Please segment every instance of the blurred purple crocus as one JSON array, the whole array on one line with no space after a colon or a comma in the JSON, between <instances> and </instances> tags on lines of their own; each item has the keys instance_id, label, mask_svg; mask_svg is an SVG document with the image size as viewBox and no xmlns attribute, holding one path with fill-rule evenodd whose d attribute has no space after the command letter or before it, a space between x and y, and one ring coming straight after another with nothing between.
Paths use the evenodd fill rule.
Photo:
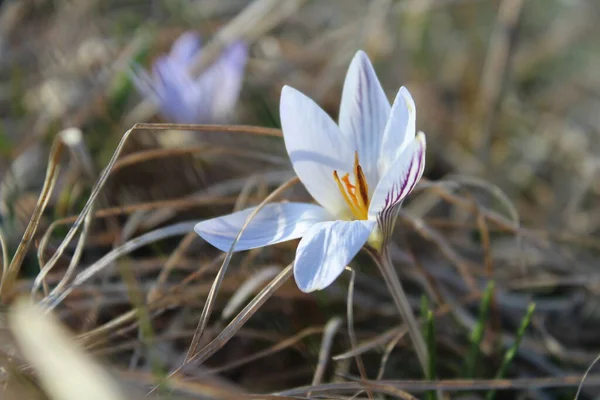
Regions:
<instances>
[{"instance_id":1,"label":"blurred purple crocus","mask_svg":"<svg viewBox=\"0 0 600 400\"><path fill-rule=\"evenodd\" d=\"M154 63L151 76L141 68L136 68L133 78L135 84L142 94L147 97L157 105L163 117L173 122L195 124L224 122L232 113L238 99L243 80L244 72L248 56L248 46L242 42L236 42L227 47L215 62L203 71L199 77L193 77L189 70L201 52L201 38L196 32L184 32L174 43L169 54L159 57Z\"/></svg>"}]
</instances>

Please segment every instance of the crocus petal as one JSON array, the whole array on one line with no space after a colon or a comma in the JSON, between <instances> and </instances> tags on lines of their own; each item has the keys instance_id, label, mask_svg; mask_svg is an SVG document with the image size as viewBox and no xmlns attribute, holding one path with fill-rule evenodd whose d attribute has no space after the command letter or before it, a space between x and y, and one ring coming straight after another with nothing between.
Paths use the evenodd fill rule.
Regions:
<instances>
[{"instance_id":1,"label":"crocus petal","mask_svg":"<svg viewBox=\"0 0 600 400\"><path fill-rule=\"evenodd\" d=\"M342 134L349 137L354 148L358 153L360 162L369 184L373 188L378 180L377 163L380 153L382 137L390 111L390 104L379 82L368 56L362 51L358 51L352 61L345 79L340 108L339 123Z\"/></svg>"},{"instance_id":2,"label":"crocus petal","mask_svg":"<svg viewBox=\"0 0 600 400\"><path fill-rule=\"evenodd\" d=\"M140 92L151 101L156 104L163 116L170 121L180 123L204 123L210 120L212 95L213 90L203 81L193 78L189 72L190 65L194 58L199 55L201 43L199 35L194 32L186 32L175 41L169 54L159 57L153 65L152 70L152 79L142 69L134 70L133 81Z\"/></svg>"},{"instance_id":3,"label":"crocus petal","mask_svg":"<svg viewBox=\"0 0 600 400\"><path fill-rule=\"evenodd\" d=\"M394 224L397 212L403 200L413 189L422 176L425 165L425 159L426 143L425 136L421 131L409 146L398 157L392 164L377 186L372 197L369 209L369 218L378 220L381 229L384 235L389 234Z\"/></svg>"},{"instance_id":4,"label":"crocus petal","mask_svg":"<svg viewBox=\"0 0 600 400\"><path fill-rule=\"evenodd\" d=\"M211 120L215 122L223 122L230 116L238 100L244 77L244 72L248 57L248 47L246 43L242 42L236 42L227 48L215 63L206 70L199 79L212 83L211 91L208 95L212 100L211 105L212 109L211 114Z\"/></svg>"},{"instance_id":5,"label":"crocus petal","mask_svg":"<svg viewBox=\"0 0 600 400\"><path fill-rule=\"evenodd\" d=\"M278 203L274 204L268 204L260 210L243 232L240 239L236 244L235 251L239 251L261 247L301 237L314 224L331 219L329 214L321 207L317 205L304 203ZM237 212L224 216L200 222L195 227L195 232L212 245L223 251L228 252L239 231L255 208L250 208L245 210Z\"/></svg>"},{"instance_id":6,"label":"crocus petal","mask_svg":"<svg viewBox=\"0 0 600 400\"><path fill-rule=\"evenodd\" d=\"M172 45L170 53L170 59L183 65L189 65L195 57L199 56L201 47L201 40L199 34L193 31L189 31L182 34Z\"/></svg>"},{"instance_id":7,"label":"crocus petal","mask_svg":"<svg viewBox=\"0 0 600 400\"><path fill-rule=\"evenodd\" d=\"M155 84L154 86L159 100L160 111L168 118L179 123L187 123L187 117L185 102L182 94L183 88L192 86L192 82L189 78L185 76L185 67L172 62L168 57L162 56L156 60L152 67L152 71Z\"/></svg>"},{"instance_id":8,"label":"crocus petal","mask_svg":"<svg viewBox=\"0 0 600 400\"><path fill-rule=\"evenodd\" d=\"M388 120L384 131L381 145L381 149L378 166L380 176L384 175L391 165L408 146L413 142L415 135L416 107L411 95L404 86L399 91L396 97Z\"/></svg>"},{"instance_id":9,"label":"crocus petal","mask_svg":"<svg viewBox=\"0 0 600 400\"><path fill-rule=\"evenodd\" d=\"M159 106L162 114L174 122L181 123L200 123L205 121L209 112L208 105L211 97L207 95L208 91L201 83L194 82L189 73L186 66L175 62L167 57L162 57L157 60L153 66L153 73L155 81L155 87L159 100Z\"/></svg>"},{"instance_id":10,"label":"crocus petal","mask_svg":"<svg viewBox=\"0 0 600 400\"><path fill-rule=\"evenodd\" d=\"M344 139L334 121L312 100L293 88L284 85L281 96L280 105L280 115L285 145L296 173L314 199L334 215L338 215L347 210L347 206L338 188L333 176L334 171L353 171L354 150Z\"/></svg>"},{"instance_id":11,"label":"crocus petal","mask_svg":"<svg viewBox=\"0 0 600 400\"><path fill-rule=\"evenodd\" d=\"M294 276L299 289L304 292L309 292L326 288L337 278L366 242L375 226L375 221L360 220L356 221L329 221L316 224L307 231L301 240L297 249L294 266Z\"/></svg>"}]
</instances>

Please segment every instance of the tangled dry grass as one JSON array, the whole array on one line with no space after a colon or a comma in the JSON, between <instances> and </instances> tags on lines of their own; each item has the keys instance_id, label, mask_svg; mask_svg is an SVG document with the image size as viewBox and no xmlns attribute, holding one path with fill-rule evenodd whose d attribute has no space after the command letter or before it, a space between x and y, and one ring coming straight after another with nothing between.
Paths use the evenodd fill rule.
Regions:
<instances>
[{"instance_id":1,"label":"tangled dry grass","mask_svg":"<svg viewBox=\"0 0 600 400\"><path fill-rule=\"evenodd\" d=\"M172 399L305 398L429 398L437 388L448 398L571 399L600 349L598 299L599 224L598 143L600 5L592 0L378 0L276 1L262 0L119 2L30 0L0 4L0 151L3 270L0 291L2 304L0 365L3 399L137 399L147 395ZM304 295L288 280L296 242L227 256L203 242L191 229L197 220L277 199L310 200L301 185L297 185L278 130L277 103L283 83L301 89L335 116L345 69L358 48L368 51L389 96L402 84L409 87L417 103L419 127L429 134L426 176L403 208L394 239L393 258L435 356L435 372L424 378L382 278L367 257L359 256L340 280L323 292ZM187 126L161 123L154 108L134 92L126 70L133 59L145 64L162 51L185 29L199 29L208 40L198 71L232 38L251 42L251 56L237 117L241 125ZM596 398L600 376L591 369L578 398ZM52 317L18 300L22 296L54 312Z\"/></svg>"}]
</instances>

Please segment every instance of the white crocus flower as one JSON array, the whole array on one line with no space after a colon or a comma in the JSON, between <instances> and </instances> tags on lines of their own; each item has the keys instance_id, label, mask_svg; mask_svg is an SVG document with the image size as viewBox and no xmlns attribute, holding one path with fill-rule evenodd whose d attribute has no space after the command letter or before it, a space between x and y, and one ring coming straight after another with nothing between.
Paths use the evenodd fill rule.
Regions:
<instances>
[{"instance_id":1,"label":"white crocus flower","mask_svg":"<svg viewBox=\"0 0 600 400\"><path fill-rule=\"evenodd\" d=\"M402 200L413 190L424 170L426 143L423 132L415 133L415 104L406 88L401 88L391 106L382 89L367 55L360 50L352 61L345 80L339 117L339 126L312 100L293 88L285 86L281 93L280 112L284 141L296 174L319 205L303 203L279 203L266 205L250 223L235 246L235 251L251 249L302 237L294 261L294 276L300 291L309 292L325 288L333 282L365 244L379 251L392 231ZM200 236L222 251L229 251L234 239L253 208L198 223L194 229Z\"/></svg>"}]
</instances>

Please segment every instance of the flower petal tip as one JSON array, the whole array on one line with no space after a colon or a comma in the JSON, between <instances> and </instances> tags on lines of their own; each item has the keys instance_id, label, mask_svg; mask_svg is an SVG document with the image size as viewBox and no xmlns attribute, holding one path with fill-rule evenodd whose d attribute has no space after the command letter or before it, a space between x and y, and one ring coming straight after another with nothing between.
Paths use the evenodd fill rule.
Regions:
<instances>
[{"instance_id":1,"label":"flower petal tip","mask_svg":"<svg viewBox=\"0 0 600 400\"><path fill-rule=\"evenodd\" d=\"M298 90L288 85L284 85L282 88L281 93L281 98L283 99L284 96L289 96L298 93Z\"/></svg>"},{"instance_id":2,"label":"flower petal tip","mask_svg":"<svg viewBox=\"0 0 600 400\"><path fill-rule=\"evenodd\" d=\"M209 241L206 229L206 221L204 221L197 223L194 227L194 232L209 244L213 244Z\"/></svg>"},{"instance_id":3,"label":"flower petal tip","mask_svg":"<svg viewBox=\"0 0 600 400\"><path fill-rule=\"evenodd\" d=\"M225 50L224 55L231 63L242 66L245 66L248 56L249 51L249 47L247 43L241 40L233 43Z\"/></svg>"},{"instance_id":4,"label":"flower petal tip","mask_svg":"<svg viewBox=\"0 0 600 400\"><path fill-rule=\"evenodd\" d=\"M296 252L296 257L294 267L294 278L299 289L306 293L327 288L334 282L364 245L367 241L376 225L376 221L327 221L315 225L309 229L300 242Z\"/></svg>"},{"instance_id":5,"label":"flower petal tip","mask_svg":"<svg viewBox=\"0 0 600 400\"><path fill-rule=\"evenodd\" d=\"M373 70L372 64L370 59L366 52L362 50L358 50L354 56L352 60L350 65L349 70L358 69L358 71ZM374 75L374 70L373 73Z\"/></svg>"},{"instance_id":6,"label":"flower petal tip","mask_svg":"<svg viewBox=\"0 0 600 400\"><path fill-rule=\"evenodd\" d=\"M173 59L184 64L189 63L200 50L201 46L201 36L196 31L187 31L183 33L173 42L169 56Z\"/></svg>"},{"instance_id":7,"label":"flower petal tip","mask_svg":"<svg viewBox=\"0 0 600 400\"><path fill-rule=\"evenodd\" d=\"M321 289L310 285L303 285L303 283L297 279L295 279L295 281L299 290L304 293L308 293L306 294L316 291Z\"/></svg>"},{"instance_id":8,"label":"flower petal tip","mask_svg":"<svg viewBox=\"0 0 600 400\"><path fill-rule=\"evenodd\" d=\"M408 101L409 98L412 102L412 96L409 90L406 86L401 86L401 88L399 90Z\"/></svg>"},{"instance_id":9,"label":"flower petal tip","mask_svg":"<svg viewBox=\"0 0 600 400\"><path fill-rule=\"evenodd\" d=\"M357 51L354 57L354 59L359 60L366 60L370 62L370 60L366 52L361 49Z\"/></svg>"},{"instance_id":10,"label":"flower petal tip","mask_svg":"<svg viewBox=\"0 0 600 400\"><path fill-rule=\"evenodd\" d=\"M416 140L418 140L423 148L427 147L426 146L426 136L424 132L423 131L419 131L416 136Z\"/></svg>"},{"instance_id":11,"label":"flower petal tip","mask_svg":"<svg viewBox=\"0 0 600 400\"><path fill-rule=\"evenodd\" d=\"M325 289L334 282L329 282L325 283L320 280L316 279L307 280L305 276L295 268L294 269L294 279L299 290L304 293L310 293L321 290Z\"/></svg>"}]
</instances>

